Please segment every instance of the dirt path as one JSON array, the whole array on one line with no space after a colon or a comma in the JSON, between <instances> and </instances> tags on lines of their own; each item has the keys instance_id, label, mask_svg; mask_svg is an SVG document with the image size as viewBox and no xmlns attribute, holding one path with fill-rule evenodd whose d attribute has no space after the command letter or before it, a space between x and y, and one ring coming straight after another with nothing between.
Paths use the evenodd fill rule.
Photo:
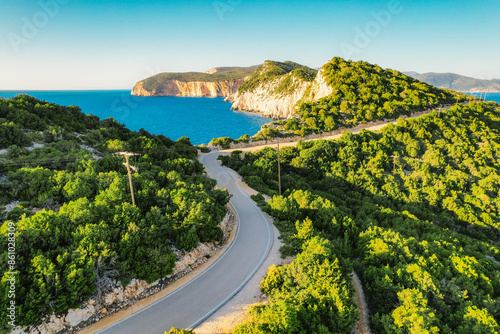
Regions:
<instances>
[{"instance_id":1,"label":"dirt path","mask_svg":"<svg viewBox=\"0 0 500 334\"><path fill-rule=\"evenodd\" d=\"M355 128L350 129L348 128L337 130L335 134L331 134L325 133L321 135L316 135L311 138L306 138L302 141L312 141L321 139L326 140L334 140L339 139L342 135L341 131L349 131L354 134L358 133L362 130L373 131L377 131L381 129L390 123L396 124L398 120L392 120L390 121L385 121L379 124L375 124L370 126L362 125ZM273 141L271 143L262 145L238 148L237 147L225 150L221 150L221 152L231 152L236 150L240 150L244 152L255 151L261 150L266 147L277 148L277 143ZM296 146L299 140L295 137L290 138L282 138L279 143L280 147ZM434 111L434 109L426 111L415 113L411 116L402 118L408 120L420 117ZM448 105L440 109L449 109L452 107Z\"/></svg>"},{"instance_id":2,"label":"dirt path","mask_svg":"<svg viewBox=\"0 0 500 334\"><path fill-rule=\"evenodd\" d=\"M352 275L352 283L355 289L355 302L360 313L360 317L353 329L353 334L371 334L369 324L369 320L368 316L369 312L365 299L362 286L358 276L353 270Z\"/></svg>"}]
</instances>

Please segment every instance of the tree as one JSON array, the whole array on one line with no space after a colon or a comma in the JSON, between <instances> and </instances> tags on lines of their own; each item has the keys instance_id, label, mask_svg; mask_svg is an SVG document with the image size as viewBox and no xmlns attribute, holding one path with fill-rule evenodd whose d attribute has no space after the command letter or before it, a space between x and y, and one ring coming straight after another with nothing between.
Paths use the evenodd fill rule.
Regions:
<instances>
[{"instance_id":1,"label":"tree","mask_svg":"<svg viewBox=\"0 0 500 334\"><path fill-rule=\"evenodd\" d=\"M64 314L69 308L78 308L94 293L100 296L115 288L116 281L125 282L133 278L154 282L172 273L176 258L169 245L177 241L187 248L195 247L199 241L219 241L223 234L218 225L226 214L229 195L226 190L214 189L216 182L204 176L203 166L196 160L197 150L186 137L174 142L164 136L155 136L143 130L136 132L130 131L113 119L100 120L97 116L85 115L76 107L62 107L24 95L11 99L0 99L0 115L3 119L0 129L0 145L9 145L8 154L3 158L4 174L8 178L0 183L2 206L19 199L21 205L2 217L4 222L0 229L0 243L7 245L10 231L15 225L16 257L16 325L35 327L52 313ZM79 148L82 141L102 156L109 150L124 148L148 151L136 162L142 172L133 178L141 204L137 207L131 206L127 178L119 160L108 155L96 161L89 150ZM0 253L0 268L4 270L0 287L0 303L8 305L10 284L6 275L9 256L6 246ZM0 332L6 324L8 308L1 308L0 313ZM44 140L44 147L28 150L22 146Z\"/></svg>"},{"instance_id":2,"label":"tree","mask_svg":"<svg viewBox=\"0 0 500 334\"><path fill-rule=\"evenodd\" d=\"M415 289L407 289L397 293L400 300L401 306L395 309L393 313L394 322L399 328L403 328L410 333L420 333L424 334L439 333L439 321L434 310L430 309L427 305L428 303L421 292Z\"/></svg>"}]
</instances>

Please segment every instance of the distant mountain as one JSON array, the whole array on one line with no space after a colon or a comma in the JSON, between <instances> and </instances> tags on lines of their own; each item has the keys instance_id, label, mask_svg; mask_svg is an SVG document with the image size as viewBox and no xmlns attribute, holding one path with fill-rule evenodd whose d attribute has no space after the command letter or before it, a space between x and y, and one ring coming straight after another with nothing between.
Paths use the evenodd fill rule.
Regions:
<instances>
[{"instance_id":1,"label":"distant mountain","mask_svg":"<svg viewBox=\"0 0 500 334\"><path fill-rule=\"evenodd\" d=\"M427 73L421 74L414 72L405 72L406 75L411 76L416 79L435 86L435 87L447 89L464 92L500 92L500 79L490 80L477 79L452 73Z\"/></svg>"},{"instance_id":2,"label":"distant mountain","mask_svg":"<svg viewBox=\"0 0 500 334\"><path fill-rule=\"evenodd\" d=\"M421 74L413 71L409 71L407 72L401 72L404 74L411 77L415 78L419 76Z\"/></svg>"}]
</instances>

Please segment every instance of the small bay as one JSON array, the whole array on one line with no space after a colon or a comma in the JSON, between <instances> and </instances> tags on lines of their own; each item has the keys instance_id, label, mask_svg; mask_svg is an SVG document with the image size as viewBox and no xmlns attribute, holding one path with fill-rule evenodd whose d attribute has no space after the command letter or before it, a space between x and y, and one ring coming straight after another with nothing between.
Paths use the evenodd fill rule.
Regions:
<instances>
[{"instance_id":1,"label":"small bay","mask_svg":"<svg viewBox=\"0 0 500 334\"><path fill-rule=\"evenodd\" d=\"M164 97L143 97L131 96L129 90L116 90L114 91L0 91L0 97L10 98L20 94L27 94L48 102L67 106L74 105L80 107L85 114L92 114L98 116L102 119L112 117L132 130L136 131L142 128L153 134L162 134L174 140L184 136L189 137L194 145L210 142L213 137L224 137L228 136L235 139L245 134L253 135L257 133L263 124L270 122L268 118L261 117L257 114L233 111L230 110L231 104L223 101L223 98Z\"/></svg>"}]
</instances>

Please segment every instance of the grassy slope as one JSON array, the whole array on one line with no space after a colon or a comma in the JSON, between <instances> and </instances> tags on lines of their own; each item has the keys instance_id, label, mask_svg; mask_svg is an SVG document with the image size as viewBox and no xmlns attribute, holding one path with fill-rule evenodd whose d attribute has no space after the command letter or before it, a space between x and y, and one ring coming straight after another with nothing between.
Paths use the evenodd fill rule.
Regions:
<instances>
[{"instance_id":1,"label":"grassy slope","mask_svg":"<svg viewBox=\"0 0 500 334\"><path fill-rule=\"evenodd\" d=\"M191 82L195 81L208 82L215 82L240 79L250 75L260 66L258 65L254 66L246 67L226 67L218 68L218 72L211 74L196 72L174 73L161 73L143 80L143 87L148 90L155 90L164 82L170 80L176 80L184 82Z\"/></svg>"},{"instance_id":2,"label":"grassy slope","mask_svg":"<svg viewBox=\"0 0 500 334\"><path fill-rule=\"evenodd\" d=\"M254 90L260 85L281 77L290 73L292 73L294 77L311 82L316 78L317 71L306 66L289 61L281 62L271 61L267 61L258 69L252 75L239 89L239 93L250 92ZM280 90L279 86L276 90Z\"/></svg>"}]
</instances>

